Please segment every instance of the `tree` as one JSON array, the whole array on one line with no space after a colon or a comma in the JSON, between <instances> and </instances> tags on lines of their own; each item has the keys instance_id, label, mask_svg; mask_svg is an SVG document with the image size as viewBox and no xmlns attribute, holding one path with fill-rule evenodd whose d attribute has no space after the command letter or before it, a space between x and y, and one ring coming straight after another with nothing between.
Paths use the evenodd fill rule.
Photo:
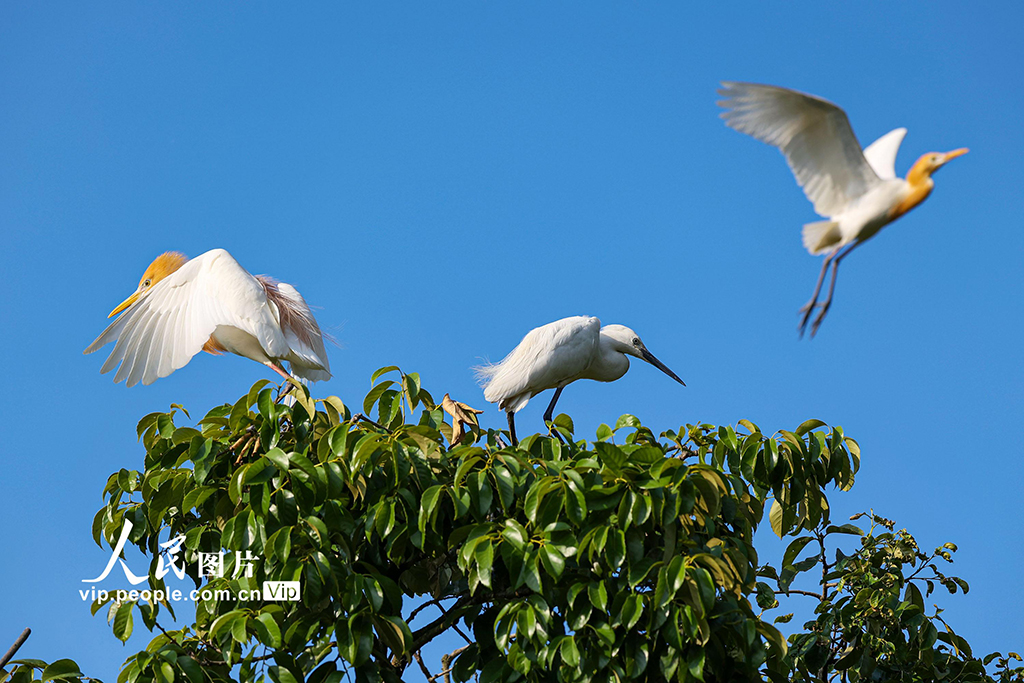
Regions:
<instances>
[{"instance_id":1,"label":"tree","mask_svg":"<svg viewBox=\"0 0 1024 683\"><path fill-rule=\"evenodd\" d=\"M925 609L920 585L967 591L967 583L939 572L937 560L950 559L951 543L925 556L910 536L874 514L870 529L831 524L826 487L851 488L860 460L856 441L814 419L770 437L746 420L737 429L701 424L657 435L629 414L599 428L594 442L576 439L571 418L559 414L549 435L532 435L511 449L497 430L481 431L471 411L436 403L415 374L388 367L374 373L361 413L354 414L338 397L313 400L304 387L293 388L290 401L262 380L236 402L213 409L194 426L179 426L181 406L142 418L137 429L146 451L143 471L123 469L110 476L92 529L96 542L114 547L130 522L128 539L151 558L148 596L101 596L92 612L105 608L115 636L126 641L138 618L156 635L148 647L125 661L118 683L237 681L309 682L398 681L415 669L430 680L528 681L940 680L994 680L963 639ZM198 590L195 622L178 630L165 627L174 606L159 570L167 560L167 539L180 538L185 570ZM778 598L817 600L816 618L786 639L765 613L780 608ZM73 661L20 660L11 682L84 679ZM753 537L769 504L769 523L778 536L794 536L778 569L760 563ZM302 599L279 602L242 599L271 581L298 581ZM441 636L460 644L435 662L423 655L424 647ZM1000 680L1023 680L1011 656L992 655ZM819 566L821 581L813 591L792 587L796 576ZM860 536L861 546L848 555L827 548L846 533ZM221 558L224 576L199 576L204 558Z\"/></svg>"}]
</instances>

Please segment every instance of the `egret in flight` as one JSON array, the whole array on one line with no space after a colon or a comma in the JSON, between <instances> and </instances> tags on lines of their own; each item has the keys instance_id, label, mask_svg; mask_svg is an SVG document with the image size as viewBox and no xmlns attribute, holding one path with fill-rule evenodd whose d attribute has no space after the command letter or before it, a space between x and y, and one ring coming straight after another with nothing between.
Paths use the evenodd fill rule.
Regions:
<instances>
[{"instance_id":1,"label":"egret in flight","mask_svg":"<svg viewBox=\"0 0 1024 683\"><path fill-rule=\"evenodd\" d=\"M120 314L84 352L88 354L115 340L115 346L100 370L105 373L119 366L114 378L115 383L126 379L129 387L141 382L148 385L184 366L201 350L216 355L228 352L254 360L269 367L286 379L291 376L280 366L286 360L296 376L312 381L325 380L331 376L321 331L306 302L294 287L261 275L252 276L224 249L214 249L190 260L178 252L167 252L157 257L145 271L135 292L113 310L108 317Z\"/></svg>"},{"instance_id":2,"label":"egret in flight","mask_svg":"<svg viewBox=\"0 0 1024 683\"><path fill-rule=\"evenodd\" d=\"M629 367L629 355L641 359L655 366L684 386L684 382L649 351L634 331L622 325L601 325L599 318L587 316L572 316L532 329L511 353L498 363L475 368L484 388L485 399L506 411L512 444L517 445L513 415L526 406L532 397L545 390L554 388L555 392L544 416L545 423L551 421L555 405L564 387L579 379L590 379L605 382L615 381L624 375Z\"/></svg>"},{"instance_id":3,"label":"egret in flight","mask_svg":"<svg viewBox=\"0 0 1024 683\"><path fill-rule=\"evenodd\" d=\"M717 103L727 110L721 115L728 126L778 148L784 154L793 173L817 213L828 219L803 225L804 247L813 255L826 254L813 296L802 310L801 337L815 308L820 309L811 327L812 338L831 307L839 264L851 251L926 199L933 189L932 175L947 162L968 152L963 148L944 153L932 152L921 156L911 167L905 179L897 178L894 169L897 152L907 131L904 127L893 130L862 150L854 134L845 112L833 103L811 95L775 86L746 83L723 82L719 93L726 98ZM824 302L817 302L830 263L832 271L828 294Z\"/></svg>"}]
</instances>

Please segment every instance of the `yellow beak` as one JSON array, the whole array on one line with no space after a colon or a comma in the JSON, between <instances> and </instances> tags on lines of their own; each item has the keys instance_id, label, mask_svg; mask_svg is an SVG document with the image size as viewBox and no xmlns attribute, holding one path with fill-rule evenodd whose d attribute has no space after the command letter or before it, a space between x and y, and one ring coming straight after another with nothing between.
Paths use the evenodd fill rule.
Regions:
<instances>
[{"instance_id":1,"label":"yellow beak","mask_svg":"<svg viewBox=\"0 0 1024 683\"><path fill-rule=\"evenodd\" d=\"M967 148L961 148L948 152L943 155L943 163L946 163L950 160L968 153L969 149Z\"/></svg>"},{"instance_id":2,"label":"yellow beak","mask_svg":"<svg viewBox=\"0 0 1024 683\"><path fill-rule=\"evenodd\" d=\"M115 308L108 316L108 318L113 317L129 307L139 298L140 294L138 290Z\"/></svg>"}]
</instances>

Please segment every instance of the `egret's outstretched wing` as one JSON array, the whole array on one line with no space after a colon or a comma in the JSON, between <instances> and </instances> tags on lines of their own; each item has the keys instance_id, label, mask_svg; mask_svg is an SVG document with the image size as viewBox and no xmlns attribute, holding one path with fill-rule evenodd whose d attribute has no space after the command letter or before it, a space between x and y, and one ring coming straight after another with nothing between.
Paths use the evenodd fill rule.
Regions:
<instances>
[{"instance_id":1,"label":"egret's outstretched wing","mask_svg":"<svg viewBox=\"0 0 1024 683\"><path fill-rule=\"evenodd\" d=\"M252 335L270 357L287 356L288 344L269 305L263 286L222 249L215 249L189 261L176 271L157 283L121 314L84 352L90 354L109 342L116 340L114 348L100 370L105 374L119 365L114 381L127 380L127 386L150 383L184 366L200 351L218 326L232 326Z\"/></svg>"},{"instance_id":2,"label":"egret's outstretched wing","mask_svg":"<svg viewBox=\"0 0 1024 683\"><path fill-rule=\"evenodd\" d=\"M879 178L884 180L896 178L895 169L895 162L899 148L907 132L906 128L901 127L893 130L879 138L866 148L863 153L868 162Z\"/></svg>"},{"instance_id":3,"label":"egret's outstretched wing","mask_svg":"<svg viewBox=\"0 0 1024 683\"><path fill-rule=\"evenodd\" d=\"M578 377L592 361L598 345L601 325L599 318L587 316L575 316L553 322L530 331L511 353L499 363L475 369L485 388L485 400L498 403L500 408L517 411L525 406L532 395Z\"/></svg>"},{"instance_id":4,"label":"egret's outstretched wing","mask_svg":"<svg viewBox=\"0 0 1024 683\"><path fill-rule=\"evenodd\" d=\"M728 110L721 115L728 126L779 148L785 156L794 175L818 214L828 217L841 213L853 199L857 199L880 180L866 159L843 110L828 101L789 89L759 84L724 82L719 93L726 98L717 104Z\"/></svg>"}]
</instances>

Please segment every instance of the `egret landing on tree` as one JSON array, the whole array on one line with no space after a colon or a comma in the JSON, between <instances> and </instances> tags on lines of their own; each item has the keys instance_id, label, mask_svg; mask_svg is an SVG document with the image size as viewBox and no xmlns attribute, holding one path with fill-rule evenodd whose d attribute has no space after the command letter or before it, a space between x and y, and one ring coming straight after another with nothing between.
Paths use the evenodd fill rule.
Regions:
<instances>
[{"instance_id":1,"label":"egret landing on tree","mask_svg":"<svg viewBox=\"0 0 1024 683\"><path fill-rule=\"evenodd\" d=\"M483 386L485 399L506 411L513 446L517 445L513 415L526 406L532 397L545 390L554 388L555 392L544 416L545 423L551 422L555 405L564 387L578 379L590 379L605 382L615 381L624 375L629 367L629 355L641 359L655 366L684 386L684 382L649 351L634 331L622 325L609 325L602 327L599 318L587 316L573 316L531 330L513 351L500 362L475 368Z\"/></svg>"},{"instance_id":2,"label":"egret landing on tree","mask_svg":"<svg viewBox=\"0 0 1024 683\"><path fill-rule=\"evenodd\" d=\"M114 382L126 380L129 387L141 382L148 385L184 366L201 350L217 355L227 352L249 358L269 367L286 379L291 376L280 366L286 360L296 376L312 381L331 379L329 365L321 331L304 299L292 286L267 277L250 275L225 249L214 249L190 260L180 253L168 252L157 257L145 272L136 291L107 316L119 315L83 353L90 354L115 339L116 344L100 371L105 374L119 365Z\"/></svg>"},{"instance_id":3,"label":"egret landing on tree","mask_svg":"<svg viewBox=\"0 0 1024 683\"><path fill-rule=\"evenodd\" d=\"M927 153L917 160L904 179L896 177L894 167L897 152L906 132L905 128L894 129L862 151L844 111L831 102L789 89L760 84L723 82L719 93L726 98L717 104L728 110L720 114L728 126L778 148L785 156L794 175L817 213L828 219L803 226L803 244L812 255L827 254L811 300L801 309L803 316L799 329L801 337L815 308L821 308L811 327L812 338L831 307L839 263L851 251L874 235L883 227L908 212L927 198L934 186L931 176L948 161L967 153L966 147L945 153ZM832 273L826 301L818 303L821 287L830 263Z\"/></svg>"}]
</instances>

